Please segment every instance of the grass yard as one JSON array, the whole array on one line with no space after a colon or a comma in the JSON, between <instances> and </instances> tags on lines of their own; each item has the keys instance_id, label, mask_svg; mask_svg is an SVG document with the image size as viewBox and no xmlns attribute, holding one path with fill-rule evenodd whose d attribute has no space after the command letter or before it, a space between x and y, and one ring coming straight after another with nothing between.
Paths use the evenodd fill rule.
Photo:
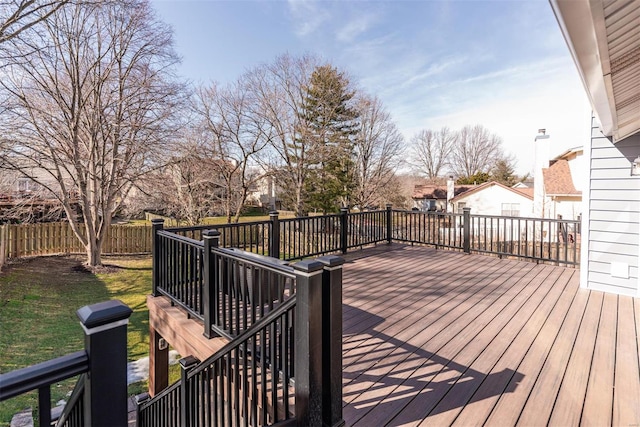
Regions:
<instances>
[{"instance_id":1,"label":"grass yard","mask_svg":"<svg viewBox=\"0 0 640 427\"><path fill-rule=\"evenodd\" d=\"M121 257L105 257L102 262L107 266L95 275L82 267L82 258L68 257L42 257L22 260L10 265L0 275L0 372L4 373L83 349L83 333L75 312L82 306L110 299L120 299L133 310L128 329L129 360L135 360L148 355L148 311L146 305L146 296L151 290L151 256ZM8 426L13 414L29 407L37 409L37 393L31 393L0 403L0 426ZM51 387L53 405L71 391L76 381L75 378ZM146 382L130 385L130 393L139 393L147 388Z\"/></svg>"}]
</instances>

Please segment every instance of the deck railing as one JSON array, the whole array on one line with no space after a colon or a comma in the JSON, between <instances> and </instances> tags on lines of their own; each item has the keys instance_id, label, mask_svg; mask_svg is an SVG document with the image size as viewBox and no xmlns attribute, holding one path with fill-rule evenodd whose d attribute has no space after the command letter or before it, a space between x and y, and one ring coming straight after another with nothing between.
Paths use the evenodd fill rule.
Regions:
<instances>
[{"instance_id":1,"label":"deck railing","mask_svg":"<svg viewBox=\"0 0 640 427\"><path fill-rule=\"evenodd\" d=\"M8 399L38 389L38 403L39 425L49 427L52 423L50 386L57 382L80 375L76 386L55 425L69 427L127 425L127 343L126 326L132 310L120 301L114 300L83 307L77 312L85 333L85 350L80 351L24 368L0 375L0 402Z\"/></svg>"},{"instance_id":2,"label":"deck railing","mask_svg":"<svg viewBox=\"0 0 640 427\"><path fill-rule=\"evenodd\" d=\"M192 316L203 321L205 308L203 303L202 294L204 283L203 258L204 244L202 240L196 240L174 232L159 230L154 235L154 252L153 256L154 268L154 277L152 294L156 296L162 294L170 297L173 303L182 307Z\"/></svg>"},{"instance_id":3,"label":"deck railing","mask_svg":"<svg viewBox=\"0 0 640 427\"><path fill-rule=\"evenodd\" d=\"M206 230L215 229L219 231L220 235L220 246L238 248L246 251L265 255L269 255L269 249L268 245L272 222L268 220L244 223L240 223L212 225L202 225L183 227L166 228L166 231L196 240L203 240L203 234ZM154 220L162 223L163 220Z\"/></svg>"},{"instance_id":4,"label":"deck railing","mask_svg":"<svg viewBox=\"0 0 640 427\"><path fill-rule=\"evenodd\" d=\"M472 237L470 241L470 250L480 253L488 253L568 265L577 265L579 261L580 225L578 221L554 219L541 219L517 217L505 217L482 215L470 215L470 230Z\"/></svg>"},{"instance_id":5,"label":"deck railing","mask_svg":"<svg viewBox=\"0 0 640 427\"><path fill-rule=\"evenodd\" d=\"M349 250L377 243L394 241L415 244L426 244L441 248L514 257L571 266L579 265L580 225L578 220L547 219L518 217L475 215L466 207L463 213L448 213L394 210L389 206L384 210L361 212L353 212L343 209L337 214L285 219L279 219L277 212L271 212L269 221L239 224L226 224L217 228L220 232L219 245L225 247L236 247L252 252L286 260L294 260L334 253L345 253ZM165 231L194 239L192 244L196 245L204 230L213 226L200 226L185 228L172 228Z\"/></svg>"},{"instance_id":6,"label":"deck railing","mask_svg":"<svg viewBox=\"0 0 640 427\"><path fill-rule=\"evenodd\" d=\"M284 261L234 248L219 248L222 235L216 230L199 230L202 240L198 241L170 231L158 229L154 236L154 250L153 295L164 295L170 298L173 303L185 309L189 315L204 322L204 336L211 337L214 333L229 338L236 337L281 302L295 294L295 283L293 269Z\"/></svg>"},{"instance_id":7,"label":"deck railing","mask_svg":"<svg viewBox=\"0 0 640 427\"><path fill-rule=\"evenodd\" d=\"M253 282L258 284L254 297L260 298L262 288L267 288L273 283L267 274L255 274L253 268L260 266L262 272L281 273L296 284L285 291L296 291L286 298L265 290L266 301L259 303L264 307L246 328L239 328L237 336L224 347L202 363L190 356L181 360L182 375L180 380L151 399L140 398L138 410L138 425L165 427L179 426L276 425L294 421L299 425L309 425L311 420L320 420L326 425L338 425L342 420L341 376L342 372L342 321L341 316L342 258L332 256L302 261L290 267L282 264L266 265L268 260L259 258L255 260L249 255L209 246L217 263L216 256L224 256L235 261L230 268L240 277L245 265L251 265L249 272ZM242 301L232 303L242 305L247 294L236 293ZM216 234L204 233L205 242ZM235 280L224 274L229 281L222 282L230 284Z\"/></svg>"},{"instance_id":8,"label":"deck railing","mask_svg":"<svg viewBox=\"0 0 640 427\"><path fill-rule=\"evenodd\" d=\"M139 411L140 417L139 426L146 427L194 426L207 425L217 426L236 425L271 425L292 417L294 391L291 382L294 364L293 333L296 299L293 297L236 338L214 355L200 364L192 357L181 359L183 373L180 382L168 389L167 393L142 404Z\"/></svg>"},{"instance_id":9,"label":"deck railing","mask_svg":"<svg viewBox=\"0 0 640 427\"><path fill-rule=\"evenodd\" d=\"M464 249L464 237L463 214L410 211L393 210L391 213L392 230L392 240L402 242L417 244L428 244L436 246L437 248Z\"/></svg>"},{"instance_id":10,"label":"deck railing","mask_svg":"<svg viewBox=\"0 0 640 427\"><path fill-rule=\"evenodd\" d=\"M277 254L287 260L292 260L338 252L343 248L341 238L344 227L343 222L344 215L334 214L330 215L316 216L278 220L276 215L271 219L277 221L279 233L273 235L279 240L273 247L278 247Z\"/></svg>"}]
</instances>

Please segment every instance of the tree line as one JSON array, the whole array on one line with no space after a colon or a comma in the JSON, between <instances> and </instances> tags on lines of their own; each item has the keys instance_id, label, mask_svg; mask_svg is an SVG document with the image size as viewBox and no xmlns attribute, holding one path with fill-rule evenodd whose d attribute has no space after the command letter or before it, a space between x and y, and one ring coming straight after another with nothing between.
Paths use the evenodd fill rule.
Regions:
<instances>
[{"instance_id":1,"label":"tree line","mask_svg":"<svg viewBox=\"0 0 640 427\"><path fill-rule=\"evenodd\" d=\"M454 131L446 127L436 130L423 130L414 135L411 141L414 154L413 159L413 164L416 169L422 171L427 179L434 182L446 175L453 176L458 184L479 184L492 180L511 186L527 177L518 177L515 173L515 161L513 157L505 153L502 144L502 139L481 125L467 125L458 131Z\"/></svg>"},{"instance_id":2,"label":"tree line","mask_svg":"<svg viewBox=\"0 0 640 427\"><path fill-rule=\"evenodd\" d=\"M42 195L56 198L87 253L87 264L99 266L102 243L114 215L126 207L133 210L135 201L162 210L193 225L212 212L224 214L229 222L237 221L251 193L268 181L283 206L302 216L312 212L333 212L343 207L369 208L402 201L397 171L407 160L405 140L381 100L358 87L345 71L314 55L283 55L249 70L228 84L211 83L193 87L175 76L179 58L174 50L172 30L156 17L148 0L90 1L0 0L0 187L9 175L29 179ZM460 179L474 179L481 173L496 173L500 161L509 169L511 160L502 153L500 138L478 125L460 130L421 131L412 140L414 167L430 179L452 172Z\"/></svg>"}]
</instances>

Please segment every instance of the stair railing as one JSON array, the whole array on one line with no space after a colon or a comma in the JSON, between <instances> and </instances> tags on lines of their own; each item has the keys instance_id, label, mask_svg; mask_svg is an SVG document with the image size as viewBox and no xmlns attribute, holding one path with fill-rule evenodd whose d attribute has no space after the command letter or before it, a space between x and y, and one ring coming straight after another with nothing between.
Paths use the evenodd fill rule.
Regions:
<instances>
[{"instance_id":1,"label":"stair railing","mask_svg":"<svg viewBox=\"0 0 640 427\"><path fill-rule=\"evenodd\" d=\"M76 311L85 334L85 350L80 351L24 368L0 375L0 402L36 389L39 393L38 401L39 425L50 427L52 419L50 386L62 380L82 374L72 395L56 425L104 427L118 425L126 425L128 416L127 405L127 326L132 310L120 301L112 300L83 307Z\"/></svg>"},{"instance_id":2,"label":"stair railing","mask_svg":"<svg viewBox=\"0 0 640 427\"><path fill-rule=\"evenodd\" d=\"M342 316L342 257L329 256L311 260L305 260L293 265L296 293L281 301L203 363L190 356L181 359L182 375L180 380L151 399L141 401L138 410L138 426L179 427L243 425L259 426L287 424L295 420L300 425L339 425L342 421Z\"/></svg>"}]
</instances>

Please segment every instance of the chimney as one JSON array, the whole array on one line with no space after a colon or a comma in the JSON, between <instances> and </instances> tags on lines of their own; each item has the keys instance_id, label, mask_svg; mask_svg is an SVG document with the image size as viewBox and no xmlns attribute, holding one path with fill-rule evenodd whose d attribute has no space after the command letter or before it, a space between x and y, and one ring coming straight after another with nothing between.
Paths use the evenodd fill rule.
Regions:
<instances>
[{"instance_id":1,"label":"chimney","mask_svg":"<svg viewBox=\"0 0 640 427\"><path fill-rule=\"evenodd\" d=\"M543 128L538 130L538 135L534 138L535 148L535 162L534 173L540 167L545 168L549 168L549 141L550 135L546 135L546 129Z\"/></svg>"},{"instance_id":2,"label":"chimney","mask_svg":"<svg viewBox=\"0 0 640 427\"><path fill-rule=\"evenodd\" d=\"M545 205L544 201L546 192L545 193L543 170L549 168L550 154L550 135L546 134L546 129L543 128L538 130L538 134L534 140L534 150L535 154L534 159L534 168L533 172L534 178L534 205L533 203L534 216L538 218L545 218Z\"/></svg>"},{"instance_id":3,"label":"chimney","mask_svg":"<svg viewBox=\"0 0 640 427\"><path fill-rule=\"evenodd\" d=\"M451 200L455 197L454 190L455 192L453 176L449 175L447 182L447 201L445 210L448 212L452 212L454 211L452 206L450 206Z\"/></svg>"}]
</instances>

